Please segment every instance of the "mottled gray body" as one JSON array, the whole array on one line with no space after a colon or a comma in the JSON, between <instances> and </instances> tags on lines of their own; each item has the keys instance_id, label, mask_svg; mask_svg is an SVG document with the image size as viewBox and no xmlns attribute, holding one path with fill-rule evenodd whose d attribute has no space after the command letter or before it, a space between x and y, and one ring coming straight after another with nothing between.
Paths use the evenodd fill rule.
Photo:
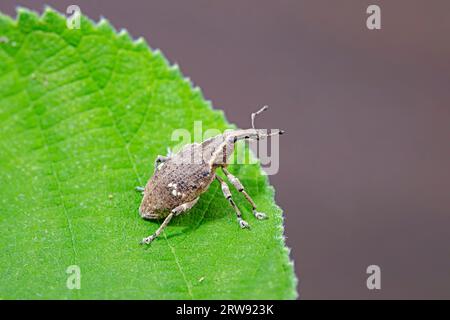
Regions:
<instances>
[{"instance_id":1,"label":"mottled gray body","mask_svg":"<svg viewBox=\"0 0 450 320\"><path fill-rule=\"evenodd\" d=\"M158 219L166 216L175 208L185 203L193 201L201 194L206 191L211 183L215 178L215 172L216 168L209 163L208 159L201 159L198 161L191 161L201 150L202 145L196 143L185 146L182 150L159 165L155 170L154 174L148 182L144 190L144 196L139 211L143 218L152 219Z\"/></svg>"},{"instance_id":2,"label":"mottled gray body","mask_svg":"<svg viewBox=\"0 0 450 320\"><path fill-rule=\"evenodd\" d=\"M231 198L231 193L225 181L216 174L216 170L220 167L234 187L243 194L252 206L253 213L257 219L264 219L267 215L256 211L256 204L246 192L238 179L225 169L237 141L247 139L259 139L277 134L283 134L281 130L269 134L264 130L254 129L254 119L256 115L268 108L264 107L252 115L252 129L230 131L212 138L208 139L201 143L195 143L184 146L180 151L173 155L165 156L158 156L155 165L155 172L144 188L139 187L139 191L143 191L143 198L139 210L140 215L146 219L156 219L165 218L164 222L153 235L143 239L141 243L149 243L157 237L173 217L187 211L195 205L200 195L207 190L209 186L216 178L219 182L224 195L237 214L239 225L243 228L249 228L248 223L243 219L239 209Z\"/></svg>"}]
</instances>

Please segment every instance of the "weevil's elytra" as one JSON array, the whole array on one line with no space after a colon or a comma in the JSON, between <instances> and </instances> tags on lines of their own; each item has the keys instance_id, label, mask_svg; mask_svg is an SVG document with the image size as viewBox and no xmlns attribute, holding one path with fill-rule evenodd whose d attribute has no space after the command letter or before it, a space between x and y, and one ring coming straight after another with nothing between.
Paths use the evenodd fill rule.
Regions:
<instances>
[{"instance_id":1,"label":"weevil's elytra","mask_svg":"<svg viewBox=\"0 0 450 320\"><path fill-rule=\"evenodd\" d=\"M192 208L197 202L201 194L207 190L211 183L215 180L219 181L223 194L235 211L239 225L243 228L248 228L249 224L243 219L240 210L232 199L230 190L226 182L215 173L219 167L230 182L239 192L243 194L252 207L253 214L258 219L265 219L266 215L256 210L256 205L239 180L226 169L228 161L234 150L235 143L240 140L251 139L257 140L270 136L282 134L282 129L269 133L262 129L255 129L254 122L256 116L268 108L264 107L251 115L252 128L230 131L206 140L201 143L188 144L175 154L169 154L165 156L158 156L155 162L155 171L145 187L135 188L143 193L143 198L139 210L140 215L145 219L155 219L166 218L154 234L143 239L141 243L149 243L157 238L173 217L181 214Z\"/></svg>"}]
</instances>

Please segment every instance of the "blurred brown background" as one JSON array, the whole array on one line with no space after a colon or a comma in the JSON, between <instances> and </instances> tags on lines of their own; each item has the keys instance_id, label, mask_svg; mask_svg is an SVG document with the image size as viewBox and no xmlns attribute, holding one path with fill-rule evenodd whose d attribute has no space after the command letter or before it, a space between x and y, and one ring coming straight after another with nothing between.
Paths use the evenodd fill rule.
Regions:
<instances>
[{"instance_id":1,"label":"blurred brown background","mask_svg":"<svg viewBox=\"0 0 450 320\"><path fill-rule=\"evenodd\" d=\"M15 16L15 6L20 5L41 11L45 2L63 13L70 4L78 4L83 12L96 21L101 16L107 17L117 29L126 28L134 37L143 36L153 48L160 48L171 61L179 64L183 73L203 89L206 98L211 99L215 107L225 110L228 119L240 127L248 127L250 113L266 103L273 108L258 120L258 127L285 128L287 133L281 140L280 172L269 179L275 185L277 202L285 210L287 240L299 279L300 299L357 298L450 298L450 1L366 1L356 0L334 1L264 1L260 0L234 1L183 0L135 1L16 1L2 0L0 10ZM366 9L369 4L378 4L381 8L382 30L371 31L366 28ZM369 291L366 287L366 267L372 264L380 265L382 275L381 290Z\"/></svg>"}]
</instances>

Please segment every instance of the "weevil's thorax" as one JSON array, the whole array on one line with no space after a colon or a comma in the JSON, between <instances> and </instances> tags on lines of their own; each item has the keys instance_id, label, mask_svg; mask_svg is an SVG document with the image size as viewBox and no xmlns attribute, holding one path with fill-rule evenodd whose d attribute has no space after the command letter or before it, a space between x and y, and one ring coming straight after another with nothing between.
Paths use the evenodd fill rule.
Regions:
<instances>
[{"instance_id":1,"label":"weevil's thorax","mask_svg":"<svg viewBox=\"0 0 450 320\"><path fill-rule=\"evenodd\" d=\"M203 160L207 163L212 167L216 167L221 166L227 164L230 157L233 153L234 149L234 141L226 134L222 134L205 140L201 145L201 151Z\"/></svg>"}]
</instances>

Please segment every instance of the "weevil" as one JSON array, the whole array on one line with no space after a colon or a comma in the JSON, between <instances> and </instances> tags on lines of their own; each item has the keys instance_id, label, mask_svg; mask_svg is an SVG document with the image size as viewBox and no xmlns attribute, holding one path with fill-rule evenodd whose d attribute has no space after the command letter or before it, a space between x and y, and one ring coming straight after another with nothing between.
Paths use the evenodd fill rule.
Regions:
<instances>
[{"instance_id":1,"label":"weevil","mask_svg":"<svg viewBox=\"0 0 450 320\"><path fill-rule=\"evenodd\" d=\"M159 155L155 161L155 170L145 187L135 187L144 195L139 210L140 216L145 219L165 219L159 228L151 235L142 240L140 244L148 244L158 237L174 216L178 216L192 208L197 202L201 194L205 192L214 180L218 180L224 196L234 210L241 228L249 228L249 224L242 218L241 212L233 199L227 183L216 173L216 169L221 169L229 181L239 192L243 194L252 207L253 215L259 220L267 218L266 214L258 211L256 205L239 180L227 170L228 161L234 150L235 143L240 140L257 140L271 136L284 134L283 129L268 133L266 129L256 129L254 123L256 116L269 108L266 106L251 114L251 129L241 129L229 131L206 140L201 143L186 144L178 153L163 156Z\"/></svg>"}]
</instances>

